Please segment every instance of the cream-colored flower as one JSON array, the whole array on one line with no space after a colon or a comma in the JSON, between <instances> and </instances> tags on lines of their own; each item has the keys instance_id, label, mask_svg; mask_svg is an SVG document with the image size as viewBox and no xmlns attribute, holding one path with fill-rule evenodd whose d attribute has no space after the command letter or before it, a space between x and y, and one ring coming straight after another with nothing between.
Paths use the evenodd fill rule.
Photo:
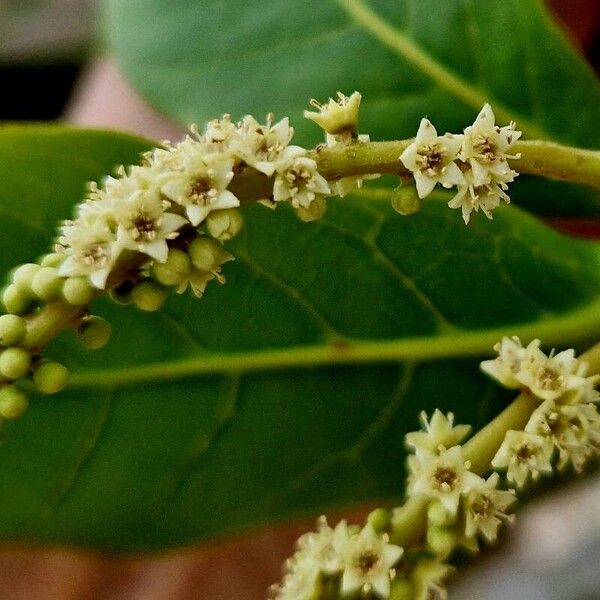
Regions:
<instances>
[{"instance_id":1,"label":"cream-colored flower","mask_svg":"<svg viewBox=\"0 0 600 600\"><path fill-rule=\"evenodd\" d=\"M319 587L320 571L318 562L308 554L299 554L290 560L288 564L288 571L284 577L280 585L274 586L271 590L270 597L274 600L317 600L319 595Z\"/></svg>"},{"instance_id":2,"label":"cream-colored flower","mask_svg":"<svg viewBox=\"0 0 600 600\"><path fill-rule=\"evenodd\" d=\"M522 386L517 377L523 361L526 355L526 351L523 347L518 337L514 336L510 338L505 337L498 343L494 346L494 350L498 355L495 359L484 361L480 363L481 370L499 382L505 387L512 389L516 389ZM535 340L531 343L539 344L539 340Z\"/></svg>"},{"instance_id":3,"label":"cream-colored flower","mask_svg":"<svg viewBox=\"0 0 600 600\"><path fill-rule=\"evenodd\" d=\"M168 248L167 241L177 237L179 229L188 222L184 217L165 211L158 189L151 191L145 192L140 190L124 201L115 209L115 215L118 226L117 233L117 243L121 248L139 251L160 262L165 262L168 255Z\"/></svg>"},{"instance_id":4,"label":"cream-colored flower","mask_svg":"<svg viewBox=\"0 0 600 600\"><path fill-rule=\"evenodd\" d=\"M321 572L328 575L332 575L341 571L342 567L342 557L340 552L344 547L350 537L347 525L345 521L340 521L334 529L329 526L325 517L321 517L318 522L318 527L316 532L310 532L300 537L297 542L297 546L298 552L310 554L317 562Z\"/></svg>"},{"instance_id":5,"label":"cream-colored flower","mask_svg":"<svg viewBox=\"0 0 600 600\"><path fill-rule=\"evenodd\" d=\"M515 484L518 489L523 488L530 479L535 481L543 474L552 473L553 444L551 440L529 432L509 430L506 435L502 444L491 463L494 469L507 469L507 481Z\"/></svg>"},{"instance_id":6,"label":"cream-colored flower","mask_svg":"<svg viewBox=\"0 0 600 600\"><path fill-rule=\"evenodd\" d=\"M338 549L343 558L343 571L341 583L341 595L351 594L360 590L367 593L371 591L381 598L387 598L390 593L391 568L400 560L404 550L400 547L389 543L386 534L378 535L371 525L366 525L359 534L348 538L344 543L339 545Z\"/></svg>"},{"instance_id":7,"label":"cream-colored flower","mask_svg":"<svg viewBox=\"0 0 600 600\"><path fill-rule=\"evenodd\" d=\"M290 146L283 154L276 166L277 170L273 190L273 199L275 203L289 200L294 208L308 208L316 198L328 196L331 192L328 182L317 172L317 164L313 159L306 157L304 150L297 150Z\"/></svg>"},{"instance_id":8,"label":"cream-colored flower","mask_svg":"<svg viewBox=\"0 0 600 600\"><path fill-rule=\"evenodd\" d=\"M208 150L216 150L221 151L229 147L237 134L237 126L232 122L230 114L226 114L220 119L215 119L208 122L206 126L205 131L202 137L206 144Z\"/></svg>"},{"instance_id":9,"label":"cream-colored flower","mask_svg":"<svg viewBox=\"0 0 600 600\"><path fill-rule=\"evenodd\" d=\"M356 137L356 133L358 128L358 116L362 95L356 91L348 97L340 92L337 93L338 98L334 99L330 98L328 102L324 104L320 104L317 100L313 99L310 103L318 112L304 110L304 117L313 121L330 135L338 135L346 133L351 137Z\"/></svg>"},{"instance_id":10,"label":"cream-colored flower","mask_svg":"<svg viewBox=\"0 0 600 600\"><path fill-rule=\"evenodd\" d=\"M231 149L247 164L268 176L272 176L276 168L275 163L280 160L282 154L286 149L293 135L293 129L290 125L287 117L273 124L273 115L269 113L265 126L258 123L254 117L247 115L241 122L231 144ZM292 149L305 151L296 146L291 146Z\"/></svg>"},{"instance_id":11,"label":"cream-colored flower","mask_svg":"<svg viewBox=\"0 0 600 600\"><path fill-rule=\"evenodd\" d=\"M447 450L442 450L439 454L422 450L419 456L419 466L415 470L408 487L410 494L420 494L440 501L452 518L456 516L458 509L461 495L481 485L482 479L474 473L470 471L463 455L463 450L461 446L455 446Z\"/></svg>"},{"instance_id":12,"label":"cream-colored flower","mask_svg":"<svg viewBox=\"0 0 600 600\"><path fill-rule=\"evenodd\" d=\"M463 498L463 509L465 517L465 537L474 538L480 534L489 544L496 541L499 527L503 523L509 523L514 521L514 515L510 515L506 512L516 501L516 496L514 490L505 491L497 489L500 477L497 473L492 473L485 481L465 494Z\"/></svg>"},{"instance_id":13,"label":"cream-colored flower","mask_svg":"<svg viewBox=\"0 0 600 600\"><path fill-rule=\"evenodd\" d=\"M414 142L405 149L400 158L405 167L413 173L419 198L423 198L430 194L438 183L444 187L449 188L455 185L465 185L465 179L461 171L455 162L462 143L462 135L445 134L439 137L436 130L429 120L424 118L421 122Z\"/></svg>"},{"instance_id":14,"label":"cream-colored flower","mask_svg":"<svg viewBox=\"0 0 600 600\"><path fill-rule=\"evenodd\" d=\"M515 123L511 122L507 127L496 127L494 114L490 104L485 104L475 120L474 125L465 128L459 158L470 165L472 172L474 186L482 186L490 184L505 184L513 181L518 174L508 166L507 158L516 159L520 156L506 153L510 148L521 136L521 132L516 130Z\"/></svg>"},{"instance_id":15,"label":"cream-colored flower","mask_svg":"<svg viewBox=\"0 0 600 600\"><path fill-rule=\"evenodd\" d=\"M462 443L469 434L471 430L471 425L454 425L454 415L452 412L445 415L437 408L429 420L424 410L420 413L419 418L423 431L410 432L405 435L406 446L416 451L425 450L430 453L439 451L440 446L444 449L452 447Z\"/></svg>"}]
</instances>

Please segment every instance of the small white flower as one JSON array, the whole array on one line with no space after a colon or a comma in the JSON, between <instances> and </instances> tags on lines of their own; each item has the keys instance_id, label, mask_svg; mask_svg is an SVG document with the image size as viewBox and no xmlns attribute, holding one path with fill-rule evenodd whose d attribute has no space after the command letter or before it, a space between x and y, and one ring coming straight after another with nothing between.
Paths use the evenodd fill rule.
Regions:
<instances>
[{"instance_id":1,"label":"small white flower","mask_svg":"<svg viewBox=\"0 0 600 600\"><path fill-rule=\"evenodd\" d=\"M174 239L178 235L177 230L188 222L184 217L164 211L163 204L158 189L146 192L140 190L118 206L115 215L118 226L117 233L117 243L121 248L139 251L160 262L165 262L168 255L168 249L167 240Z\"/></svg>"},{"instance_id":2,"label":"small white flower","mask_svg":"<svg viewBox=\"0 0 600 600\"><path fill-rule=\"evenodd\" d=\"M225 155L207 155L202 144L191 139L186 143L182 143L178 149L178 160L176 169L166 171L157 179L162 193L168 198L177 204L184 207L190 223L195 226L199 225L208 215L211 211L236 207L240 204L237 198L227 187L233 177L233 170L234 160Z\"/></svg>"},{"instance_id":3,"label":"small white flower","mask_svg":"<svg viewBox=\"0 0 600 600\"><path fill-rule=\"evenodd\" d=\"M229 114L225 114L221 119L215 119L208 122L202 139L205 141L209 151L212 149L222 150L228 147L235 137L237 133L237 126L231 121L231 117Z\"/></svg>"},{"instance_id":4,"label":"small white flower","mask_svg":"<svg viewBox=\"0 0 600 600\"><path fill-rule=\"evenodd\" d=\"M398 546L390 544L386 535L378 535L371 525L366 525L358 535L348 538L339 550L342 555L344 568L341 583L341 594L345 595L361 590L367 593L371 591L382 598L387 598L390 593L390 572L392 568L400 559L404 550Z\"/></svg>"},{"instance_id":5,"label":"small white flower","mask_svg":"<svg viewBox=\"0 0 600 600\"><path fill-rule=\"evenodd\" d=\"M482 186L495 183L505 184L513 181L517 174L507 163L508 158L516 159L520 156L507 154L513 143L520 138L522 132L515 130L515 123L511 123L507 126L501 128L495 125L495 116L489 104L485 104L475 120L473 125L465 128L463 141L459 156L461 160L469 163L472 173L474 186Z\"/></svg>"},{"instance_id":6,"label":"small white flower","mask_svg":"<svg viewBox=\"0 0 600 600\"><path fill-rule=\"evenodd\" d=\"M318 527L317 532L310 532L300 537L297 542L298 551L304 553L309 554L315 559L319 566L321 572L328 575L332 575L339 572L342 568L342 559L339 550L344 548L349 536L347 525L345 521L340 521L334 529L329 526L325 517L321 517L318 522Z\"/></svg>"},{"instance_id":7,"label":"small white flower","mask_svg":"<svg viewBox=\"0 0 600 600\"><path fill-rule=\"evenodd\" d=\"M514 515L508 515L507 511L516 501L516 496L514 490L505 491L497 489L500 477L497 473L492 473L487 480L482 482L478 487L474 488L463 496L463 509L465 516L465 537L474 538L480 533L488 543L494 543L497 538L498 529L502 523L509 523L514 521Z\"/></svg>"},{"instance_id":8,"label":"small white flower","mask_svg":"<svg viewBox=\"0 0 600 600\"><path fill-rule=\"evenodd\" d=\"M355 137L357 132L358 116L362 95L356 91L350 97L346 96L340 92L337 93L337 100L330 98L328 102L322 105L315 99L311 100L310 104L318 110L318 112L304 110L304 117L313 121L330 135L338 135L347 133L350 138Z\"/></svg>"},{"instance_id":9,"label":"small white flower","mask_svg":"<svg viewBox=\"0 0 600 600\"><path fill-rule=\"evenodd\" d=\"M458 186L458 190L454 197L448 203L448 207L455 209L461 208L462 215L465 225L469 223L472 212L482 211L489 220L493 219L493 215L492 211L498 207L503 200L506 204L510 203L510 198L501 187L502 184L490 183L475 186L472 182L471 173L469 170L465 175L466 184Z\"/></svg>"},{"instance_id":10,"label":"small white flower","mask_svg":"<svg viewBox=\"0 0 600 600\"><path fill-rule=\"evenodd\" d=\"M446 134L439 137L436 130L429 120L424 118L421 122L414 142L405 149L400 158L405 167L413 173L419 198L423 198L430 194L437 183L447 188L457 185L463 185L465 181L463 174L455 162L462 143L463 135Z\"/></svg>"},{"instance_id":11,"label":"small white flower","mask_svg":"<svg viewBox=\"0 0 600 600\"><path fill-rule=\"evenodd\" d=\"M273 198L274 202L289 200L293 207L309 208L311 204L316 198L325 196L331 193L328 183L317 171L317 163L312 159L305 156L305 151L289 147L276 165L277 171L273 189Z\"/></svg>"},{"instance_id":12,"label":"small white flower","mask_svg":"<svg viewBox=\"0 0 600 600\"><path fill-rule=\"evenodd\" d=\"M530 478L535 482L543 474L551 473L553 469L551 463L553 452L553 445L552 441L544 437L529 432L512 430L507 432L502 444L491 463L494 469L507 469L507 480L515 484L518 489L523 488Z\"/></svg>"},{"instance_id":13,"label":"small white flower","mask_svg":"<svg viewBox=\"0 0 600 600\"><path fill-rule=\"evenodd\" d=\"M442 447L445 449L462 443L471 430L471 425L454 425L454 415L452 412L445 415L437 408L429 421L426 413L422 411L419 417L423 431L410 432L405 435L406 445L416 451L423 450L430 452L437 452Z\"/></svg>"},{"instance_id":14,"label":"small white flower","mask_svg":"<svg viewBox=\"0 0 600 600\"><path fill-rule=\"evenodd\" d=\"M481 485L482 479L470 471L464 459L462 446L455 446L447 450L444 450L439 454L423 450L419 457L420 464L409 484L409 493L414 494L421 494L441 502L450 517L455 517L458 510L461 495Z\"/></svg>"},{"instance_id":15,"label":"small white flower","mask_svg":"<svg viewBox=\"0 0 600 600\"><path fill-rule=\"evenodd\" d=\"M505 337L498 343L494 346L494 350L498 355L495 359L484 361L480 363L480 369L499 382L505 387L512 389L520 388L521 384L517 377L526 354L526 350L523 347L518 337L514 336L511 338ZM539 344L539 340L534 340L535 343Z\"/></svg>"},{"instance_id":16,"label":"small white flower","mask_svg":"<svg viewBox=\"0 0 600 600\"><path fill-rule=\"evenodd\" d=\"M318 562L307 554L302 554L290 559L288 566L288 571L284 577L281 584L271 589L271 598L274 600L317 600L319 588L319 580L320 574Z\"/></svg>"},{"instance_id":17,"label":"small white flower","mask_svg":"<svg viewBox=\"0 0 600 600\"><path fill-rule=\"evenodd\" d=\"M293 135L293 129L290 125L287 117L277 123L273 124L273 115L269 114L265 125L259 124L254 117L247 115L239 125L237 135L233 138L232 149L245 163L268 176L272 176L275 171L275 165L288 145ZM300 150L297 146L291 148Z\"/></svg>"},{"instance_id":18,"label":"small white flower","mask_svg":"<svg viewBox=\"0 0 600 600\"><path fill-rule=\"evenodd\" d=\"M100 289L104 288L106 281L114 263L118 250L115 243L115 234L102 218L96 219L82 219L72 222L67 222L61 229L61 233L58 242L66 257L60 266L58 271L59 275L66 277L75 276L89 276L93 285Z\"/></svg>"}]
</instances>

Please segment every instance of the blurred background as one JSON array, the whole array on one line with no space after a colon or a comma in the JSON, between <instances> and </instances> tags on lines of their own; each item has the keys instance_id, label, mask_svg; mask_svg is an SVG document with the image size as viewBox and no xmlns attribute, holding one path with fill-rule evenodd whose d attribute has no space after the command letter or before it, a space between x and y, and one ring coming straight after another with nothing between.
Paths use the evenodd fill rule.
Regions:
<instances>
[{"instance_id":1,"label":"blurred background","mask_svg":"<svg viewBox=\"0 0 600 600\"><path fill-rule=\"evenodd\" d=\"M96 33L96 0L0 0L0 121L43 121L59 119L76 125L117 128L160 139L178 138L183 129L154 111L128 86L110 55L106 54ZM0 600L70 600L83 599L179 600L194 599L221 600L260 600L269 584L279 578L279 565L290 553L294 539L313 524L301 522L290 529L201 549L188 549L159 556L127 558L105 556L59 548L0 547ZM470 568L451 590L452 599L600 600L600 480L592 480L572 486L558 497L552 495L526 509L506 543L492 557ZM548 6L596 71L600 72L600 0L551 0ZM570 230L580 234L600 234L599 224L580 223Z\"/></svg>"}]
</instances>

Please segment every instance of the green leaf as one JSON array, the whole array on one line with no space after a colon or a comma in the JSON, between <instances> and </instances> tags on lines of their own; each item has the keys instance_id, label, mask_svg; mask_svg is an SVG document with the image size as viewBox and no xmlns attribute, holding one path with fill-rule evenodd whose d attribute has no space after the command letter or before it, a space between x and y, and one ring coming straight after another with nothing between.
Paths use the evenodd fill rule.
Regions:
<instances>
[{"instance_id":1,"label":"green leaf","mask_svg":"<svg viewBox=\"0 0 600 600\"><path fill-rule=\"evenodd\" d=\"M301 515L316 514L369 501L399 502L404 479L403 433L416 427L420 410L454 410L458 420L481 428L512 397L479 374L476 363L504 333L542 337L546 343L569 344L600 333L600 250L597 244L564 238L513 207L501 207L493 223L479 217L466 229L457 213L432 199L416 217L402 218L390 209L386 191L368 190L355 198L331 201L325 220L304 225L285 207L274 212L257 205L245 211L246 229L230 248L238 259L226 267L227 285L210 285L203 299L173 295L163 311L150 315L102 301L95 310L114 324L114 336L108 346L93 354L79 347L71 331L60 336L47 352L73 369L72 386L55 397L34 397L26 415L8 424L5 443L0 448L0 537L4 539L75 544L119 551L157 549L243 532ZM58 220L69 215L87 180L110 171L113 164L131 161L148 144L121 134L34 127L0 129L0 212L4 229L0 241L0 265L2 272L43 252Z\"/></svg>"},{"instance_id":2,"label":"green leaf","mask_svg":"<svg viewBox=\"0 0 600 600\"><path fill-rule=\"evenodd\" d=\"M136 88L166 113L186 123L203 121L229 111L235 118L247 113L261 115L269 111L291 117L300 143L315 145L319 140L315 125L300 118L310 96L323 100L340 89L348 93L356 89L363 93L361 129L376 140L413 137L422 116L427 115L440 130L457 132L470 123L485 101L490 101L502 123L514 118L528 137L554 140L590 148L600 148L600 86L594 73L572 47L546 13L540 0L505 0L497 3L472 0L324 0L307 5L304 0L282 0L266 3L254 0L104 0L107 38L125 72ZM524 179L511 187L511 196L538 213L548 215L600 215L600 194L595 190L549 182L531 184Z\"/></svg>"}]
</instances>

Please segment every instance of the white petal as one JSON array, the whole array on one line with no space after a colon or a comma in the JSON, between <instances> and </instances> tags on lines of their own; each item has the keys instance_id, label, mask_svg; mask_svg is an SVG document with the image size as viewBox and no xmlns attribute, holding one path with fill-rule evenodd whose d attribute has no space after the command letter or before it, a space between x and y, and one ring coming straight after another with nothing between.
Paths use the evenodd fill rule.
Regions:
<instances>
[{"instance_id":1,"label":"white petal","mask_svg":"<svg viewBox=\"0 0 600 600\"><path fill-rule=\"evenodd\" d=\"M416 171L414 175L416 186L419 198L422 199L429 195L435 187L436 183L435 179L422 174L420 171Z\"/></svg>"},{"instance_id":2,"label":"white petal","mask_svg":"<svg viewBox=\"0 0 600 600\"><path fill-rule=\"evenodd\" d=\"M143 244L138 246L138 250L144 253L158 261L162 263L166 262L169 253L168 246L165 240L157 240L150 243Z\"/></svg>"}]
</instances>

